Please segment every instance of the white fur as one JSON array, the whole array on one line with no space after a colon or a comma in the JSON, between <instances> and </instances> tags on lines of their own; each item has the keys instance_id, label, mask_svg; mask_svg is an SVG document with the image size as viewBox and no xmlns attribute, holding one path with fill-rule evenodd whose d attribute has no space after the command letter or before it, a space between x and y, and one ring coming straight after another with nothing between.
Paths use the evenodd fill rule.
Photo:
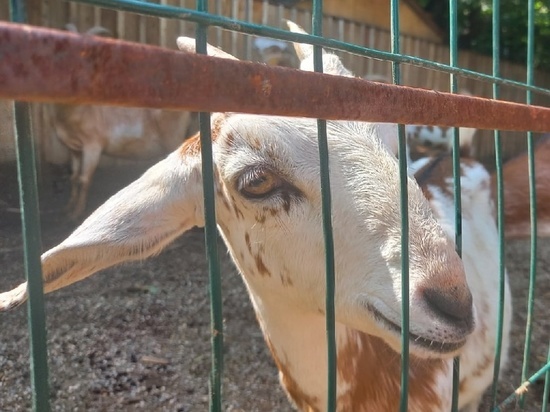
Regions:
<instances>
[{"instance_id":1,"label":"white fur","mask_svg":"<svg viewBox=\"0 0 550 412\"><path fill-rule=\"evenodd\" d=\"M499 302L498 301L499 279L498 234L493 215L494 206L491 196L489 174L481 164L475 163L471 165L462 164L461 190L462 212L462 256L469 284L477 310L477 328L468 341L461 356L460 376L468 376L468 387L460 401L467 403L476 403L475 388L488 387L493 380L493 360L495 350ZM427 186L433 196L430 203L441 225L449 237L455 238L455 217L453 200L437 186ZM504 283L505 288L504 299L503 336L501 365L507 364L512 311L512 301L506 272ZM492 360L482 371L476 371L476 365L484 364L488 358ZM453 190L453 179L448 177L446 188L447 192Z\"/></svg>"}]
</instances>

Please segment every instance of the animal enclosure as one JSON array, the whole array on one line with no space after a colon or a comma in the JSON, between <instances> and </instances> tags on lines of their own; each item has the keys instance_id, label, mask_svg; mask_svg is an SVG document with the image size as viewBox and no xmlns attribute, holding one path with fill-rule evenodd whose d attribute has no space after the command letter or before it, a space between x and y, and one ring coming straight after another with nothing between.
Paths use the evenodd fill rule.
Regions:
<instances>
[{"instance_id":1,"label":"animal enclosure","mask_svg":"<svg viewBox=\"0 0 550 412\"><path fill-rule=\"evenodd\" d=\"M67 58L76 72L86 69L78 63L79 50L110 50L114 46L123 56L155 56L155 62L175 76L172 83L161 83L164 87L153 90L136 88L134 84L128 84L113 71L95 81L113 86L100 88L100 93L93 94L85 87L78 87L67 94L67 84L53 82L41 88L34 84L27 87L20 83L7 84L0 90L2 96L25 100L41 100L97 102L214 111L233 111L339 119L383 121L402 123L440 124L444 126L463 126L547 132L550 124L548 109L507 105L481 100L373 84L356 80L314 75L230 61L219 66L203 56L179 55L159 50L89 39L81 39L34 29L31 33L45 40L46 48L60 39L67 42ZM399 54L399 36L394 36L392 54L304 35L293 35L283 31L230 20L206 14L205 4L199 5L199 10L171 10L145 3L98 1L97 3L166 17L178 15L198 23L198 48L205 48L205 24L234 29L238 26L246 32L301 42L310 41L319 46L331 47L391 60L394 64L395 82L399 83L399 64L410 62L430 66L431 62L419 61ZM201 133L203 137L202 143L207 245L211 276L213 351L210 403L215 411L222 408L222 331L220 275L217 259L213 195L212 166L208 150L210 124L206 115L202 115ZM327 384L328 410L337 406L335 395L335 353L330 341L334 342L334 266L331 243L330 197L327 191L327 153L323 153L323 122L319 122L322 186L327 263L327 298L326 311L329 347L328 362L331 367ZM33 324L35 408L47 408L49 398L45 373L44 342L40 342L40 318L44 316L40 301L42 293L40 282L37 288L29 288ZM178 83L184 80L170 69L177 67L193 68L194 79L204 77L215 85L225 84L228 74L234 76L237 88L226 90L222 87L211 89L195 81L182 83L191 90L184 91ZM406 197L401 212L404 216L401 231L405 240L402 244L403 296L408 296L408 243ZM548 360L540 360L520 381L530 378L532 384L548 371ZM6 25L4 29L16 44L30 44L29 39L14 26ZM453 73L450 89L456 93L456 75L472 76L452 65L435 66L444 72ZM363 96L386 97L400 104L368 105ZM340 108L330 104L323 105L326 91L334 98L342 97L342 89L347 92ZM26 218L25 230L36 239L37 222ZM407 175L402 137L400 143L401 178ZM408 367L408 340L404 338L402 358L404 372ZM17 104L20 129L25 126L25 105ZM23 179L23 196L32 194L32 179ZM533 85L531 77L522 87L532 92L549 93ZM409 317L408 301L403 299L403 329L408 330L405 320ZM39 249L35 242L35 249L29 244L29 257L35 264ZM24 210L24 217L34 214L32 199L21 204L31 210ZM494 76L487 76L486 80L501 84L508 82L499 78L497 69ZM319 20L314 20L314 35L321 35ZM408 374L403 372L402 392L406 393ZM401 396L401 410L407 410L407 396ZM143 79L154 73L141 66ZM51 80L62 78L62 74L49 71ZM297 92L292 98L285 94L284 88ZM496 403L497 394L495 389L489 406ZM498 395L498 403L507 397L508 393ZM461 116L460 109L467 110L469 117ZM19 139L22 150L25 143L23 134ZM328 89L315 88L321 81ZM443 102L447 110L436 112ZM415 104L427 110L414 111ZM102 76L101 66L93 74ZM534 273L529 289L534 290ZM368 107L363 111L358 108L360 103ZM360 88L360 94L354 94L351 90ZM405 182L401 187L402 193L407 191ZM456 240L460 248L460 229ZM24 169L26 159L22 156L21 162ZM312 108L311 101L320 103ZM501 223L501 243L504 229ZM536 269L536 256L532 272ZM229 99L224 101L220 93ZM548 399L540 399L542 405Z\"/></svg>"}]
</instances>

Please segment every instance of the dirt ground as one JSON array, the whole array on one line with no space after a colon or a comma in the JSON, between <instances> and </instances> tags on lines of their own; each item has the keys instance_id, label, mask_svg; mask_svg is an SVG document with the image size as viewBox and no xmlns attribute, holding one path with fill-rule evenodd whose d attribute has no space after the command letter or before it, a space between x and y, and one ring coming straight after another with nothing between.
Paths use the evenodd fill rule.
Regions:
<instances>
[{"instance_id":1,"label":"dirt ground","mask_svg":"<svg viewBox=\"0 0 550 412\"><path fill-rule=\"evenodd\" d=\"M108 270L47 297L46 301L52 410L60 411L208 411L208 380L210 364L208 282L202 230L195 230L181 237L158 256L143 262L127 264ZM224 411L292 411L291 407L278 383L277 371L264 343L244 286L220 241L220 256L223 284L225 330ZM30 409L29 350L26 307L0 314L0 411L24 411ZM15 164L0 166L0 290L7 290L24 279ZM529 263L529 241L514 241L507 244L507 261L514 301L514 324L510 365L502 372L499 399L503 399L519 385L524 341ZM68 197L67 173L52 173L49 168L42 177L40 202L44 251L55 245L71 232L74 226L67 222L61 210ZM550 241L546 240L539 243L538 272L530 369L532 373L546 362L550 329L548 306L550 302ZM91 188L90 211L117 190L136 178L144 169L144 165L133 167L112 167L100 169ZM543 384L537 383L529 390L527 411L540 410Z\"/></svg>"}]
</instances>

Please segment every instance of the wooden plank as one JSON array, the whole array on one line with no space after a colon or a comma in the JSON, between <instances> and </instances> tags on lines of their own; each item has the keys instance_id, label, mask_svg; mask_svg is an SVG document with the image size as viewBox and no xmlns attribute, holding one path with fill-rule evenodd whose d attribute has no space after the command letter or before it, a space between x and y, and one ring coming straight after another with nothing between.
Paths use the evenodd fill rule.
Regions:
<instances>
[{"instance_id":1,"label":"wooden plank","mask_svg":"<svg viewBox=\"0 0 550 412\"><path fill-rule=\"evenodd\" d=\"M177 19L172 19L160 18L159 21L159 45L172 49L177 48L176 43L176 38L180 35L179 30L179 23ZM177 0L160 0L160 4L167 6L177 6L179 5Z\"/></svg>"},{"instance_id":2,"label":"wooden plank","mask_svg":"<svg viewBox=\"0 0 550 412\"><path fill-rule=\"evenodd\" d=\"M42 17L42 0L26 0L27 20L29 24L37 25L41 26L45 24L44 23Z\"/></svg>"},{"instance_id":3,"label":"wooden plank","mask_svg":"<svg viewBox=\"0 0 550 412\"><path fill-rule=\"evenodd\" d=\"M140 16L133 13L124 12L120 14L121 20L122 18L121 38L131 41L140 41Z\"/></svg>"},{"instance_id":4,"label":"wooden plank","mask_svg":"<svg viewBox=\"0 0 550 412\"><path fill-rule=\"evenodd\" d=\"M100 8L99 11L99 22L95 23L109 30L112 37L119 38L119 34L117 24L117 12L113 10L106 9Z\"/></svg>"},{"instance_id":5,"label":"wooden plank","mask_svg":"<svg viewBox=\"0 0 550 412\"><path fill-rule=\"evenodd\" d=\"M142 30L141 36L143 36L143 31L145 34L145 38L143 39L145 43L152 45L159 45L160 41L160 19L156 17L141 16L140 25L140 30Z\"/></svg>"},{"instance_id":6,"label":"wooden plank","mask_svg":"<svg viewBox=\"0 0 550 412\"><path fill-rule=\"evenodd\" d=\"M9 7L9 2L5 1L6 2L0 2L0 20L8 21L10 20Z\"/></svg>"}]
</instances>

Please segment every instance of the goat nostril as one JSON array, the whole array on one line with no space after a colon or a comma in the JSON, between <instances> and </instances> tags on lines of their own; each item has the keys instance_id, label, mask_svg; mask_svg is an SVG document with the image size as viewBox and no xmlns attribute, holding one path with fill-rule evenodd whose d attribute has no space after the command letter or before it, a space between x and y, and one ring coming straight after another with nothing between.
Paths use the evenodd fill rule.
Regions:
<instances>
[{"instance_id":1,"label":"goat nostril","mask_svg":"<svg viewBox=\"0 0 550 412\"><path fill-rule=\"evenodd\" d=\"M468 330L473 329L473 312L472 297L469 290L455 286L447 289L432 289L428 288L423 291L424 298L432 310L440 316L452 323Z\"/></svg>"}]
</instances>

